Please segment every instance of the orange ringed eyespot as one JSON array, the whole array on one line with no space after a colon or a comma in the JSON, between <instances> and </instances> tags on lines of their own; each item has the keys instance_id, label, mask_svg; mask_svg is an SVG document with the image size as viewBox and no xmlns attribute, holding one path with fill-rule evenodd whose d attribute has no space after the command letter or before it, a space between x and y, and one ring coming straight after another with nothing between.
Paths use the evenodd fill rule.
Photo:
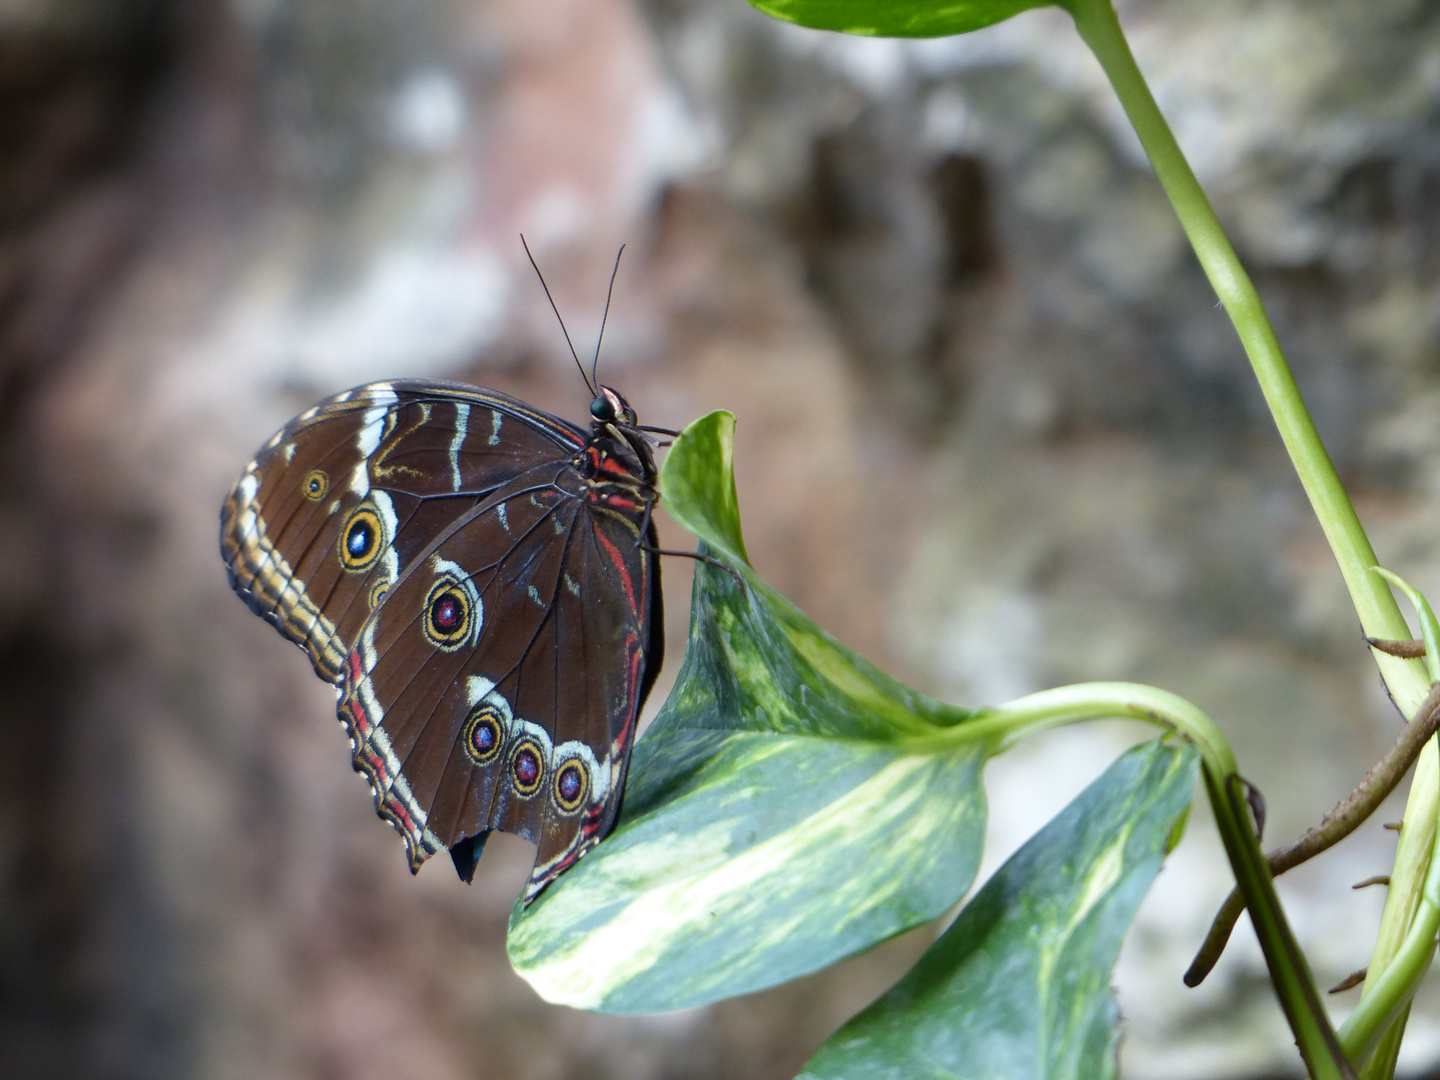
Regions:
<instances>
[{"instance_id":1,"label":"orange ringed eyespot","mask_svg":"<svg viewBox=\"0 0 1440 1080\"><path fill-rule=\"evenodd\" d=\"M371 506L363 504L353 511L341 532L339 539L339 555L344 569L351 572L367 572L378 562L385 548L384 528L379 516Z\"/></svg>"},{"instance_id":2,"label":"orange ringed eyespot","mask_svg":"<svg viewBox=\"0 0 1440 1080\"><path fill-rule=\"evenodd\" d=\"M589 792L588 774L583 764L577 759L572 758L561 766L556 772L553 788L554 800L561 810L567 813L572 813L580 808Z\"/></svg>"},{"instance_id":3,"label":"orange ringed eyespot","mask_svg":"<svg viewBox=\"0 0 1440 1080\"><path fill-rule=\"evenodd\" d=\"M473 615L470 597L458 584L449 578L440 578L425 597L422 621L422 629L428 641L437 648L449 651L464 645L470 639Z\"/></svg>"},{"instance_id":4,"label":"orange ringed eyespot","mask_svg":"<svg viewBox=\"0 0 1440 1080\"><path fill-rule=\"evenodd\" d=\"M501 715L492 705L482 704L472 711L462 730L462 744L467 755L477 765L488 765L501 753L504 744L505 728Z\"/></svg>"},{"instance_id":5,"label":"orange ringed eyespot","mask_svg":"<svg viewBox=\"0 0 1440 1080\"><path fill-rule=\"evenodd\" d=\"M544 771L541 747L532 739L526 738L518 744L510 758L510 771L512 783L517 793L524 797L532 796L540 787Z\"/></svg>"}]
</instances>

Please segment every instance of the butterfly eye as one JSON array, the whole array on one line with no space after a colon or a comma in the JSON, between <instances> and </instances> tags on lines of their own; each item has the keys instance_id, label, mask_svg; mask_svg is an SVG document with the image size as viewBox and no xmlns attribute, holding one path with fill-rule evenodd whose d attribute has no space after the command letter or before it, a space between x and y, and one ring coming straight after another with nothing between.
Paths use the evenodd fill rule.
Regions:
<instances>
[{"instance_id":1,"label":"butterfly eye","mask_svg":"<svg viewBox=\"0 0 1440 1080\"><path fill-rule=\"evenodd\" d=\"M313 501L317 501L324 497L328 489L329 483L327 474L322 470L316 469L307 474L302 483L302 489L306 497Z\"/></svg>"},{"instance_id":2,"label":"butterfly eye","mask_svg":"<svg viewBox=\"0 0 1440 1080\"><path fill-rule=\"evenodd\" d=\"M464 644L471 637L474 612L471 598L460 585L448 579L443 579L433 586L426 598L422 625L426 638L434 647L447 651L452 651Z\"/></svg>"},{"instance_id":3,"label":"butterfly eye","mask_svg":"<svg viewBox=\"0 0 1440 1080\"><path fill-rule=\"evenodd\" d=\"M593 418L600 423L612 423L617 419L618 415L613 397L602 393L593 400L590 409Z\"/></svg>"},{"instance_id":4,"label":"butterfly eye","mask_svg":"<svg viewBox=\"0 0 1440 1080\"><path fill-rule=\"evenodd\" d=\"M499 755L504 745L505 729L501 715L492 705L484 704L472 711L465 724L462 735L465 752L476 765L487 765Z\"/></svg>"},{"instance_id":5,"label":"butterfly eye","mask_svg":"<svg viewBox=\"0 0 1440 1080\"><path fill-rule=\"evenodd\" d=\"M369 505L362 505L355 510L340 534L339 556L346 571L363 572L370 570L378 561L384 549L384 529L379 517Z\"/></svg>"},{"instance_id":6,"label":"butterfly eye","mask_svg":"<svg viewBox=\"0 0 1440 1080\"><path fill-rule=\"evenodd\" d=\"M587 770L579 760L570 759L556 773L554 783L554 798L556 803L563 812L573 813L584 803L589 787Z\"/></svg>"},{"instance_id":7,"label":"butterfly eye","mask_svg":"<svg viewBox=\"0 0 1440 1080\"><path fill-rule=\"evenodd\" d=\"M539 789L543 776L542 752L540 746L534 740L526 738L520 742L511 757L510 770L513 785L517 793L524 797L529 797Z\"/></svg>"}]
</instances>

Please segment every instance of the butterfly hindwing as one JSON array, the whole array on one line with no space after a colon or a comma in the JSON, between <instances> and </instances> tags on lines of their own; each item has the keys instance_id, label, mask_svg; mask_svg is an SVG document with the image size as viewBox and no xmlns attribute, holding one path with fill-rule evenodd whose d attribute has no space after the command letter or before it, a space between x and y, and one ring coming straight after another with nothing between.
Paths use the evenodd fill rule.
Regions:
<instances>
[{"instance_id":1,"label":"butterfly hindwing","mask_svg":"<svg viewBox=\"0 0 1440 1080\"><path fill-rule=\"evenodd\" d=\"M639 528L591 506L573 469L536 469L484 501L403 575L368 622L347 667L340 712L352 729L357 765L371 780L380 813L400 829L413 867L440 850L496 828L532 839L540 848L528 900L607 832L618 809L658 606L652 580L654 555L639 543Z\"/></svg>"}]
</instances>

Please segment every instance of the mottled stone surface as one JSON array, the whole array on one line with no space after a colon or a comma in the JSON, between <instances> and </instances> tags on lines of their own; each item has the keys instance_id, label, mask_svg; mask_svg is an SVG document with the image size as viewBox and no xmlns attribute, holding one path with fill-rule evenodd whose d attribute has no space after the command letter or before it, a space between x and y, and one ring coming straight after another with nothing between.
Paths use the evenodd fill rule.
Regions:
<instances>
[{"instance_id":1,"label":"mottled stone surface","mask_svg":"<svg viewBox=\"0 0 1440 1080\"><path fill-rule=\"evenodd\" d=\"M790 987L682 1015L590 1017L540 1003L504 962L504 922L532 857L526 844L496 841L469 889L438 865L413 878L349 763L330 695L293 651L228 593L215 547L219 500L247 457L282 421L323 395L378 376L468 377L578 418L587 397L517 240L529 236L582 354L593 340L615 247L628 241L601 367L649 422L677 426L713 407L737 412L740 501L756 567L840 638L932 694L972 704L1069 681L1130 678L1175 689L1212 713L1269 799L1271 838L1297 834L1357 780L1397 733L1335 572L1234 339L1099 74L1063 15L1043 10L958 41L896 43L818 35L768 21L737 0L419 0L67 3L0 9L0 306L0 660L7 753L0 758L0 1059L16 1077L783 1077L925 946L924 932ZM1440 274L1440 14L1421 0L1154 1L1121 7L1137 56L1266 299L1306 396L1387 566L1440 593L1438 278ZM1144 910L1118 972L1130 1078L1271 1076L1296 1064L1247 930L1204 989L1184 992L1178 978L1228 880L1212 830L1200 811ZM1327 985L1365 963L1381 897L1347 885L1387 869L1394 838L1376 824L1281 885L1299 934ZM1070 729L1021 747L991 767L996 860L1105 767L1135 728ZM1440 1060L1440 1006L1421 1001L1406 1060L1413 1071ZM667 566L672 658L681 655L689 567Z\"/></svg>"}]
</instances>

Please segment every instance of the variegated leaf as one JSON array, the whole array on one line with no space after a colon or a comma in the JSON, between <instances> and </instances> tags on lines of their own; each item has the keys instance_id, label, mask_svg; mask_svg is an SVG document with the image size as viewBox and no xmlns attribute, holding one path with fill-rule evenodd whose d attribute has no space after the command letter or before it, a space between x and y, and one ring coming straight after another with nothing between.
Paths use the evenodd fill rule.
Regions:
<instances>
[{"instance_id":1,"label":"variegated leaf","mask_svg":"<svg viewBox=\"0 0 1440 1080\"><path fill-rule=\"evenodd\" d=\"M1127 752L1001 868L915 966L890 992L839 1030L805 1066L803 1080L889 1080L917 1077L939 1080L984 1077L988 1080L1101 1080L1115 1075L1116 1013L1109 976L1135 910L1175 841L1193 792L1198 754L1186 745L1156 741Z\"/></svg>"},{"instance_id":2,"label":"variegated leaf","mask_svg":"<svg viewBox=\"0 0 1440 1080\"><path fill-rule=\"evenodd\" d=\"M729 463L732 417L714 413L690 426L668 457L660 485L670 512L743 577L743 589L723 569L697 566L689 646L673 693L636 749L619 826L604 843L512 922L508 948L514 967L550 1000L608 1012L651 1011L704 1003L798 977L937 916L957 901L974 877L983 840L985 808L979 773L991 745L935 737L973 714L929 700L876 670L824 633L752 573L745 561Z\"/></svg>"}]
</instances>

